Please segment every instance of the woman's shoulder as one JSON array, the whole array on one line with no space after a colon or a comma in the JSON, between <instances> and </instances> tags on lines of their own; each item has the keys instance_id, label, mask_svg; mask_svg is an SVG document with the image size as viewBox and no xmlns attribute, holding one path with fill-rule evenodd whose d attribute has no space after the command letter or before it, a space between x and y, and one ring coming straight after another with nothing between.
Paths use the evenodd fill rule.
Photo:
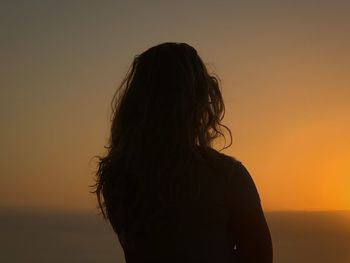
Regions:
<instances>
[{"instance_id":1,"label":"woman's shoulder","mask_svg":"<svg viewBox=\"0 0 350 263\"><path fill-rule=\"evenodd\" d=\"M248 207L252 207L257 205L260 201L260 197L256 186L254 180L252 176L246 167L237 157L222 153L212 148L212 154L217 156L215 157L220 160L221 169L225 170L219 174L224 175L225 188L226 188L229 196L234 203L238 200L245 201L241 204L245 204L247 208Z\"/></svg>"},{"instance_id":2,"label":"woman's shoulder","mask_svg":"<svg viewBox=\"0 0 350 263\"><path fill-rule=\"evenodd\" d=\"M220 165L225 167L230 170L231 170L236 167L242 165L242 163L235 157L221 152L215 149L211 148L209 148L209 151L212 156L215 159L220 163Z\"/></svg>"},{"instance_id":3,"label":"woman's shoulder","mask_svg":"<svg viewBox=\"0 0 350 263\"><path fill-rule=\"evenodd\" d=\"M230 192L241 197L249 198L255 200L260 200L259 194L255 184L253 178L250 173L246 167L237 157L222 153L214 149L210 149L211 152L216 158L220 162L220 166L224 168L225 172L223 173L226 177L227 186Z\"/></svg>"}]
</instances>

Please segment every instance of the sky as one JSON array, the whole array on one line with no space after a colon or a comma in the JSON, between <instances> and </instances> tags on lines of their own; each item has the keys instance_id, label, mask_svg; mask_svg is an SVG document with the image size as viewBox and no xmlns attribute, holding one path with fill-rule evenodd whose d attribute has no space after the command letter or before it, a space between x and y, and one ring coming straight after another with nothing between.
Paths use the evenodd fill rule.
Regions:
<instances>
[{"instance_id":1,"label":"sky","mask_svg":"<svg viewBox=\"0 0 350 263\"><path fill-rule=\"evenodd\" d=\"M0 68L1 72L0 85L0 162L1 168L0 207L33 207L70 210L89 210L97 208L95 196L90 192L96 165L93 156L102 155L109 135L110 102L115 91L135 56L152 46L164 42L185 42L195 47L211 72L219 76L226 109L224 122L233 132L233 145L222 152L240 160L246 167L255 181L265 210L337 210L350 209L350 41L350 5L348 1L251 0L239 1L1 1L0 16ZM217 148L222 148L222 141L218 141Z\"/></svg>"}]
</instances>

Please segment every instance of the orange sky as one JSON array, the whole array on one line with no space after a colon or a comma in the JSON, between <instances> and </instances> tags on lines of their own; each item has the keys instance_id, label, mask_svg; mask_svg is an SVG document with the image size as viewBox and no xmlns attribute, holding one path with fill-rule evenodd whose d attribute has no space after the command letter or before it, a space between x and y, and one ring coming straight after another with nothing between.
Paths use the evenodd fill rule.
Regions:
<instances>
[{"instance_id":1,"label":"orange sky","mask_svg":"<svg viewBox=\"0 0 350 263\"><path fill-rule=\"evenodd\" d=\"M187 42L195 47L210 69L220 75L226 107L225 122L233 131L234 143L225 153L232 155L244 163L256 182L265 210L300 210L350 209L350 34L350 4L345 1L321 1L317 2L293 1L196 1L189 3L182 1L163 2L149 1L139 4L130 1L123 3L72 2L36 1L1 4L1 35L0 66L2 74L0 96L1 135L0 160L1 167L0 206L27 206L82 210L95 208L96 202L93 195L88 193L95 167L89 160L93 155L103 153L103 146L107 141L111 98L134 55L153 45L167 41Z\"/></svg>"}]
</instances>

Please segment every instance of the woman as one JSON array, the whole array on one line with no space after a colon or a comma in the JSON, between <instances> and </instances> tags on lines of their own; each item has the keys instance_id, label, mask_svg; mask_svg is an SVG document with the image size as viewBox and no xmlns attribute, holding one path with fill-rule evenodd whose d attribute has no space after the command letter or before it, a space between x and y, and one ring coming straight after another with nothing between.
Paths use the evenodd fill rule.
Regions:
<instances>
[{"instance_id":1,"label":"woman","mask_svg":"<svg viewBox=\"0 0 350 263\"><path fill-rule=\"evenodd\" d=\"M272 262L272 244L270 234L260 202L259 195L251 177L241 162L212 148L213 139L224 135L221 128L228 130L231 140L229 147L232 143L231 131L221 121L225 112L224 104L217 79L213 76L209 75L204 64L194 48L184 43L163 43L147 50L140 55L136 56L128 73L113 98L111 132L105 157L99 157L93 194L97 194L98 203L104 218L109 220L123 248L126 262L261 262Z\"/></svg>"}]
</instances>

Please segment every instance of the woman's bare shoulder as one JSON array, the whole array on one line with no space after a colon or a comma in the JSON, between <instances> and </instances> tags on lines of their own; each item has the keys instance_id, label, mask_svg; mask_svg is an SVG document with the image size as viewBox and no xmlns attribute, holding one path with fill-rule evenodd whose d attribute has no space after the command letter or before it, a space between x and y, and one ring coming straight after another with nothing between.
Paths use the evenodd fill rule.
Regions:
<instances>
[{"instance_id":1,"label":"woman's bare shoulder","mask_svg":"<svg viewBox=\"0 0 350 263\"><path fill-rule=\"evenodd\" d=\"M240 165L241 163L236 157L223 153L215 149L211 148L210 149L211 153L218 159L219 159L223 162L224 162L230 167L237 165Z\"/></svg>"}]
</instances>

